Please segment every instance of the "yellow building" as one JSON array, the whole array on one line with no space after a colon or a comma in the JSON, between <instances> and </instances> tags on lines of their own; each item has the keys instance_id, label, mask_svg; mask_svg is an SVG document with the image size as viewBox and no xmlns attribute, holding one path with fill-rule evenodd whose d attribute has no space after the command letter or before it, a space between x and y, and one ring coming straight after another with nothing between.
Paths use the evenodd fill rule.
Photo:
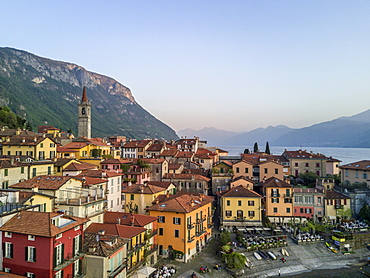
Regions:
<instances>
[{"instance_id":1,"label":"yellow building","mask_svg":"<svg viewBox=\"0 0 370 278\"><path fill-rule=\"evenodd\" d=\"M324 188L325 197L324 207L325 205L325 214L326 220L332 224L339 223L344 218L347 213L351 214L351 198L348 196L341 193L337 191L333 190L334 186L334 180L322 180L322 184ZM347 218L351 218L352 215L347 215Z\"/></svg>"},{"instance_id":2,"label":"yellow building","mask_svg":"<svg viewBox=\"0 0 370 278\"><path fill-rule=\"evenodd\" d=\"M313 172L319 176L326 176L326 166L327 158L325 155L317 153L317 154L312 152L308 152L304 150L293 151L289 151L285 150L282 156L288 160L290 167L292 176L298 177L300 173Z\"/></svg>"},{"instance_id":3,"label":"yellow building","mask_svg":"<svg viewBox=\"0 0 370 278\"><path fill-rule=\"evenodd\" d=\"M176 255L176 258L184 262L188 262L191 257L200 252L212 236L212 229L213 225L212 220L213 212L212 207L213 197L207 196L199 193L179 192L177 194L169 196L159 196L155 204L147 209L150 215L158 217L158 237L159 255L168 256Z\"/></svg>"},{"instance_id":4,"label":"yellow building","mask_svg":"<svg viewBox=\"0 0 370 278\"><path fill-rule=\"evenodd\" d=\"M3 143L2 141L2 151L3 155L25 156L29 156L37 160L41 160L52 159L56 157L56 142L50 138L43 136L25 136L15 135L17 136L7 137Z\"/></svg>"},{"instance_id":5,"label":"yellow building","mask_svg":"<svg viewBox=\"0 0 370 278\"><path fill-rule=\"evenodd\" d=\"M220 214L220 219L221 223L225 229L232 230L232 227L258 226L262 226L262 201L263 197L251 189L242 185L238 185L240 186L234 187L229 190L217 193L220 198L220 203L221 207Z\"/></svg>"},{"instance_id":6,"label":"yellow building","mask_svg":"<svg viewBox=\"0 0 370 278\"><path fill-rule=\"evenodd\" d=\"M292 220L293 214L293 189L292 185L288 183L273 177L271 177L265 181L262 185L263 190L265 199L266 214L272 222L286 223Z\"/></svg>"},{"instance_id":7,"label":"yellow building","mask_svg":"<svg viewBox=\"0 0 370 278\"><path fill-rule=\"evenodd\" d=\"M170 182L148 182L143 184L134 184L123 189L122 192L124 195L125 207L125 211L128 212L142 214L147 214L146 208L152 205L153 201L160 195L165 195L174 194L176 189L175 185Z\"/></svg>"},{"instance_id":8,"label":"yellow building","mask_svg":"<svg viewBox=\"0 0 370 278\"><path fill-rule=\"evenodd\" d=\"M101 158L102 156L109 155L110 153L110 146L101 139L99 138L86 139L84 138L76 138L72 142L68 144L63 146L65 152L65 149L70 149L74 151L76 160L77 159L90 158ZM101 161L100 159L98 165Z\"/></svg>"},{"instance_id":9,"label":"yellow building","mask_svg":"<svg viewBox=\"0 0 370 278\"><path fill-rule=\"evenodd\" d=\"M145 257L145 237L146 229L142 227L130 226L116 224L96 223L92 223L85 231L85 233L99 233L100 236L109 235L117 235L123 238L130 240L128 244L127 257L127 274L129 274L135 269L139 266L144 263Z\"/></svg>"}]
</instances>

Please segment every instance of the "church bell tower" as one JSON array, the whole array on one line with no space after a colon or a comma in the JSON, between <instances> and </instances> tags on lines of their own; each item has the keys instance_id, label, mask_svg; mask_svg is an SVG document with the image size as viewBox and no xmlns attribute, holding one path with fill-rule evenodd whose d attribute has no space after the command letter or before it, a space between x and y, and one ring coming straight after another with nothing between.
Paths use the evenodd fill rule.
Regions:
<instances>
[{"instance_id":1,"label":"church bell tower","mask_svg":"<svg viewBox=\"0 0 370 278\"><path fill-rule=\"evenodd\" d=\"M78 104L78 137L84 137L88 139L92 138L91 137L91 105L88 100L87 97L86 91L86 87L84 85L83 90L83 92L82 99L80 104Z\"/></svg>"}]
</instances>

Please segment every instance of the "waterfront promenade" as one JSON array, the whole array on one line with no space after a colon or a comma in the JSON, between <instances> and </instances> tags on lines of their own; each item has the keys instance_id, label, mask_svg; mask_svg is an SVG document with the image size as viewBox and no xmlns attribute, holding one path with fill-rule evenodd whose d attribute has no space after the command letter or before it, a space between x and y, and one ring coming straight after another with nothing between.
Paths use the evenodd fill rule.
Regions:
<instances>
[{"instance_id":1,"label":"waterfront promenade","mask_svg":"<svg viewBox=\"0 0 370 278\"><path fill-rule=\"evenodd\" d=\"M254 265L252 269L244 268L245 273L242 277L258 278L271 277L278 277L280 272L281 277L294 277L296 274L321 269L328 269L326 270L339 269L345 267L349 264L357 263L366 260L370 253L366 248L355 250L354 254L345 255L339 252L335 253L327 250L322 242L305 245L298 245L289 239L287 249L290 254L285 264L281 260L271 261L266 260L258 261L254 258L252 252L248 253L243 249L237 249L237 251L246 253ZM193 271L197 273L198 277L203 278L217 277L222 278L232 277L225 269L225 265L221 263L223 270L219 271L212 270L214 265L221 262L221 257L215 254L219 245L217 239L213 239L207 247L190 262L186 264L169 260L165 260L166 264L174 265L179 269L174 277L188 278ZM204 274L199 274L199 267L206 264L212 271ZM268 249L277 254L281 249Z\"/></svg>"}]
</instances>

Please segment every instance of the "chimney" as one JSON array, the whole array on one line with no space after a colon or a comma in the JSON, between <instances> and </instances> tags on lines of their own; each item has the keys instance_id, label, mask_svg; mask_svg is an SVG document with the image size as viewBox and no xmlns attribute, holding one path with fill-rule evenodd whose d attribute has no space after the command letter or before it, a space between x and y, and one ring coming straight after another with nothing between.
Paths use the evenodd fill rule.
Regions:
<instances>
[{"instance_id":1,"label":"chimney","mask_svg":"<svg viewBox=\"0 0 370 278\"><path fill-rule=\"evenodd\" d=\"M102 230L102 229L98 231L98 235L105 235L105 230Z\"/></svg>"},{"instance_id":2,"label":"chimney","mask_svg":"<svg viewBox=\"0 0 370 278\"><path fill-rule=\"evenodd\" d=\"M117 224L120 225L121 224L121 220L118 216L117 220Z\"/></svg>"},{"instance_id":3,"label":"chimney","mask_svg":"<svg viewBox=\"0 0 370 278\"><path fill-rule=\"evenodd\" d=\"M131 226L134 226L135 221L135 217L132 213L131 215Z\"/></svg>"},{"instance_id":4,"label":"chimney","mask_svg":"<svg viewBox=\"0 0 370 278\"><path fill-rule=\"evenodd\" d=\"M25 143L25 137L22 137L22 143Z\"/></svg>"}]
</instances>

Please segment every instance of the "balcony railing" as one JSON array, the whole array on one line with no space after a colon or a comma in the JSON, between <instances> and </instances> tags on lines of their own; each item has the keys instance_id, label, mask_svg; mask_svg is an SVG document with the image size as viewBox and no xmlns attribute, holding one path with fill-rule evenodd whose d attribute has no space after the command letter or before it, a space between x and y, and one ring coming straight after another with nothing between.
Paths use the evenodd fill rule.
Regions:
<instances>
[{"instance_id":1,"label":"balcony railing","mask_svg":"<svg viewBox=\"0 0 370 278\"><path fill-rule=\"evenodd\" d=\"M212 223L210 223L206 226L210 229L214 227L214 224Z\"/></svg>"},{"instance_id":2,"label":"balcony railing","mask_svg":"<svg viewBox=\"0 0 370 278\"><path fill-rule=\"evenodd\" d=\"M144 243L139 243L141 244L137 244L131 247L127 252L129 254L130 254L139 250L146 244Z\"/></svg>"},{"instance_id":3,"label":"balcony railing","mask_svg":"<svg viewBox=\"0 0 370 278\"><path fill-rule=\"evenodd\" d=\"M207 217L205 216L204 215L201 219L197 219L196 221L198 225L199 224L205 221Z\"/></svg>"},{"instance_id":4,"label":"balcony railing","mask_svg":"<svg viewBox=\"0 0 370 278\"><path fill-rule=\"evenodd\" d=\"M159 245L156 244L152 245L150 249L145 251L145 255L147 256L157 251L158 250L158 246Z\"/></svg>"},{"instance_id":5,"label":"balcony railing","mask_svg":"<svg viewBox=\"0 0 370 278\"><path fill-rule=\"evenodd\" d=\"M195 236L190 237L192 238L188 238L187 242L190 243L194 241L195 240Z\"/></svg>"},{"instance_id":6,"label":"balcony railing","mask_svg":"<svg viewBox=\"0 0 370 278\"><path fill-rule=\"evenodd\" d=\"M73 254L69 253L65 256L63 261L61 263L54 267L54 271L58 271L64 268L78 260L83 257L84 257L85 254L81 252L80 252L73 256Z\"/></svg>"},{"instance_id":7,"label":"balcony railing","mask_svg":"<svg viewBox=\"0 0 370 278\"><path fill-rule=\"evenodd\" d=\"M188 230L189 229L193 229L195 227L194 223L191 223L187 225Z\"/></svg>"},{"instance_id":8,"label":"balcony railing","mask_svg":"<svg viewBox=\"0 0 370 278\"><path fill-rule=\"evenodd\" d=\"M119 266L113 271L112 272L108 271L110 274L108 276L109 278L114 277L115 277L126 268L127 268L127 259L125 259L120 266Z\"/></svg>"},{"instance_id":9,"label":"balcony railing","mask_svg":"<svg viewBox=\"0 0 370 278\"><path fill-rule=\"evenodd\" d=\"M273 193L272 192L271 197L280 197L280 194L278 193Z\"/></svg>"},{"instance_id":10,"label":"balcony railing","mask_svg":"<svg viewBox=\"0 0 370 278\"><path fill-rule=\"evenodd\" d=\"M135 263L137 264L133 266L128 269L127 270L127 274L129 274L136 270L141 266L143 265L144 261L139 261L141 262Z\"/></svg>"}]
</instances>

